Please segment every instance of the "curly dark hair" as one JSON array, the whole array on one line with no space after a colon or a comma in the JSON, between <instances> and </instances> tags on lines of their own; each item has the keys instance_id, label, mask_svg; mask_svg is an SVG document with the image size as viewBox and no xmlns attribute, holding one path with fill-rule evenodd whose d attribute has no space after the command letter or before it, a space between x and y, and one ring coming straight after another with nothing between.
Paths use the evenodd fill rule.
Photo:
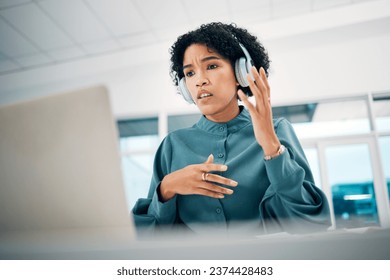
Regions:
<instances>
[{"instance_id":1,"label":"curly dark hair","mask_svg":"<svg viewBox=\"0 0 390 280\"><path fill-rule=\"evenodd\" d=\"M192 44L204 44L211 49L230 61L234 70L234 65L236 60L245 55L239 45L239 42L244 45L250 54L256 68L263 67L267 75L270 63L267 51L262 44L258 41L257 37L251 34L245 29L237 27L235 23L227 24L219 22L211 22L213 23L203 24L197 29L189 32L178 37L177 41L172 46L169 51L171 56L170 74L173 82L177 87L180 79L184 77L183 68L183 62L185 50ZM252 96L252 94L249 88L250 87L244 88L240 87L247 95Z\"/></svg>"}]
</instances>

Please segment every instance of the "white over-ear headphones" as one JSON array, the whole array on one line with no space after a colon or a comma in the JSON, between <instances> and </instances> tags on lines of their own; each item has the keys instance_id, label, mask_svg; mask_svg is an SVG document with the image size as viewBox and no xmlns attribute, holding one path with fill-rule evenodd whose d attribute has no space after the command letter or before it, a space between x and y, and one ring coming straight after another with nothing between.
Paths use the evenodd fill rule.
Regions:
<instances>
[{"instance_id":1,"label":"white over-ear headphones","mask_svg":"<svg viewBox=\"0 0 390 280\"><path fill-rule=\"evenodd\" d=\"M249 84L246 77L249 73L252 77L252 75L250 71L251 68L254 64L252 59L249 53L245 47L240 43L239 44L239 45L243 52L245 56L246 57L241 57L236 60L235 63L235 76L238 82L241 87L247 87L250 85ZM179 92L188 103L193 104L195 103L187 87L185 81L185 77L181 78L178 84L178 88Z\"/></svg>"}]
</instances>

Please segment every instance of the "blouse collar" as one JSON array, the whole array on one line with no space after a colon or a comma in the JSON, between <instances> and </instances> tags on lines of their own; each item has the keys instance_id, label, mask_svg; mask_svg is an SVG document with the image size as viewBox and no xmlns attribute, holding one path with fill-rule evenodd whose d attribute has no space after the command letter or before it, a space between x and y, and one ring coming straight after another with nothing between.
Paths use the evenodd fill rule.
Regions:
<instances>
[{"instance_id":1,"label":"blouse collar","mask_svg":"<svg viewBox=\"0 0 390 280\"><path fill-rule=\"evenodd\" d=\"M196 125L199 129L203 130L209 133L221 135L225 135L229 133L233 133L250 124L251 124L251 119L249 113L243 106L239 106L240 108L240 114L233 119L228 122L224 123L219 123L208 120L205 116L202 116Z\"/></svg>"}]
</instances>

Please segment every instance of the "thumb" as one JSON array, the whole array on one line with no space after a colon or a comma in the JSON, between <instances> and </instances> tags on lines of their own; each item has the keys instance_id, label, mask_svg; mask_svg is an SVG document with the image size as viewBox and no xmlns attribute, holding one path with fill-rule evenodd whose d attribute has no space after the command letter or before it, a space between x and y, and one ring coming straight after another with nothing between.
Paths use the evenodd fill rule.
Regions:
<instances>
[{"instance_id":1,"label":"thumb","mask_svg":"<svg viewBox=\"0 0 390 280\"><path fill-rule=\"evenodd\" d=\"M212 155L211 153L205 162L206 163L213 163L214 159L213 153Z\"/></svg>"}]
</instances>

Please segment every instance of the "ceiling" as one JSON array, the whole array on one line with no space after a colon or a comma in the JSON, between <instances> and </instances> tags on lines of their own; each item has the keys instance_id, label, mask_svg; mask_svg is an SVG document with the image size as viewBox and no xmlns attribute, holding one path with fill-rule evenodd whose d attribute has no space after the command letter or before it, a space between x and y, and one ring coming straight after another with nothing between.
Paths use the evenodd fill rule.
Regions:
<instances>
[{"instance_id":1,"label":"ceiling","mask_svg":"<svg viewBox=\"0 0 390 280\"><path fill-rule=\"evenodd\" d=\"M111 53L163 42L177 37L177 35L204 22L213 21L236 22L241 26L270 21L299 14L309 14L316 11L351 5L369 0L266 0L198 0L194 1L182 0L167 0L163 1L149 0L0 0L0 75L18 72L23 70Z\"/></svg>"}]
</instances>

